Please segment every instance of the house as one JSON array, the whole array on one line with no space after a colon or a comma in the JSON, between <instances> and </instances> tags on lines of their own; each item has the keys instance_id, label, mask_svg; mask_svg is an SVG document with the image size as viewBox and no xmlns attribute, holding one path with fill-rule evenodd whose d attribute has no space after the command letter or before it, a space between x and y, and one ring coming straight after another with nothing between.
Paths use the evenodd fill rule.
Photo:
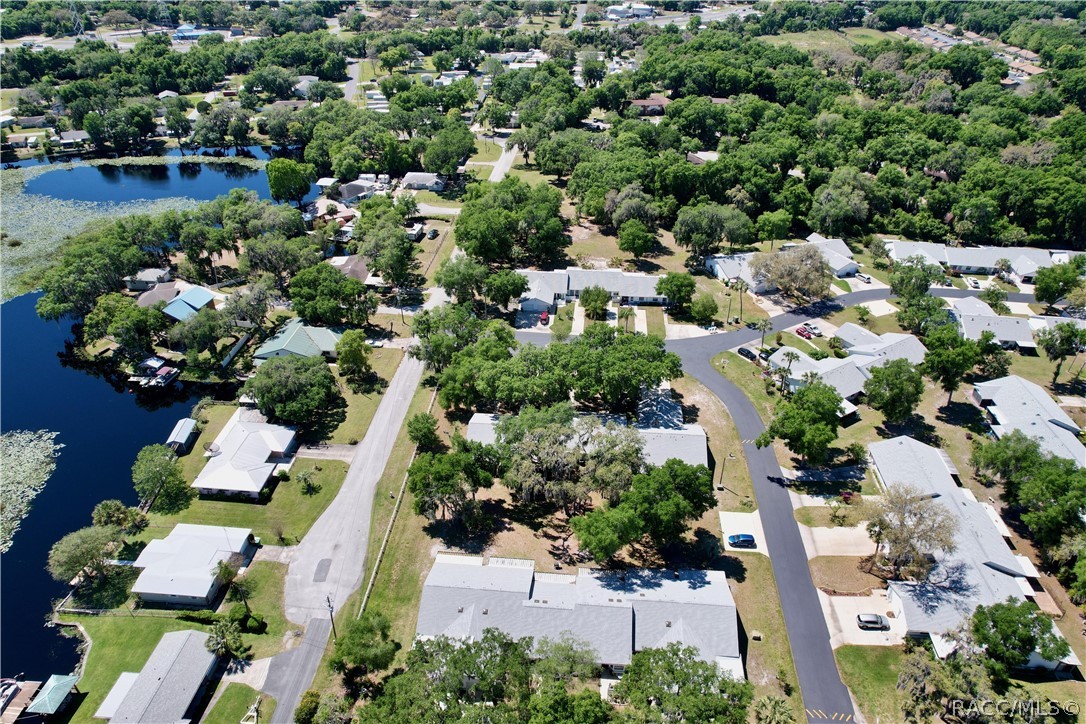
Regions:
<instances>
[{"instance_id":1,"label":"house","mask_svg":"<svg viewBox=\"0 0 1086 724\"><path fill-rule=\"evenodd\" d=\"M215 294L209 289L199 286L192 286L174 297L165 307L162 312L177 321L184 321L195 315L198 311L206 306L211 305L214 309Z\"/></svg>"},{"instance_id":2,"label":"house","mask_svg":"<svg viewBox=\"0 0 1086 724\"><path fill-rule=\"evenodd\" d=\"M194 25L187 24L183 24L178 27L171 37L175 41L194 41L199 40L199 38L212 32L208 30L197 30Z\"/></svg>"},{"instance_id":3,"label":"house","mask_svg":"<svg viewBox=\"0 0 1086 724\"><path fill-rule=\"evenodd\" d=\"M149 268L140 270L137 274L125 277L121 280L125 283L126 288L131 291L146 291L163 282L169 282L172 278L169 270L160 268Z\"/></svg>"},{"instance_id":4,"label":"house","mask_svg":"<svg viewBox=\"0 0 1086 724\"><path fill-rule=\"evenodd\" d=\"M577 299L582 291L589 287L601 287L610 293L613 302L624 305L652 304L657 305L667 304L667 297L656 292L656 284L661 277L637 273L630 273L609 269L587 269L569 267L564 270L539 272L534 270L522 269L516 271L528 280L529 289L521 298L521 310L536 312L553 309L557 301L567 302Z\"/></svg>"},{"instance_id":5,"label":"house","mask_svg":"<svg viewBox=\"0 0 1086 724\"><path fill-rule=\"evenodd\" d=\"M700 151L698 152L688 152L686 155L686 160L693 165L703 165L709 162L713 162L719 160L720 154L714 151Z\"/></svg>"},{"instance_id":6,"label":"house","mask_svg":"<svg viewBox=\"0 0 1086 724\"><path fill-rule=\"evenodd\" d=\"M106 719L112 724L135 724L145 722L187 722L191 720L190 711L218 661L218 657L207 649L209 634L193 630L181 630L164 634L140 673L123 672L95 714L93 718Z\"/></svg>"},{"instance_id":7,"label":"house","mask_svg":"<svg viewBox=\"0 0 1086 724\"><path fill-rule=\"evenodd\" d=\"M355 254L353 255L331 257L325 261L337 269L346 276L366 284L370 277L365 258L361 255Z\"/></svg>"},{"instance_id":8,"label":"house","mask_svg":"<svg viewBox=\"0 0 1086 724\"><path fill-rule=\"evenodd\" d=\"M303 99L308 97L309 89L311 85L319 80L318 76L308 75L299 75L297 81L293 87L293 91L294 95Z\"/></svg>"},{"instance_id":9,"label":"house","mask_svg":"<svg viewBox=\"0 0 1086 724\"><path fill-rule=\"evenodd\" d=\"M786 370L785 383L793 393L807 385L808 376L812 375L820 381L834 388L842 398L840 417L844 418L857 412L856 404L864 390L864 385L871 375L865 367L858 364L856 359L830 357L820 360L815 360L801 350L787 346L782 346L769 357L769 366L771 371ZM789 359L792 353L796 359Z\"/></svg>"},{"instance_id":10,"label":"house","mask_svg":"<svg viewBox=\"0 0 1086 724\"><path fill-rule=\"evenodd\" d=\"M887 238L886 245L889 256L894 262L920 255L928 264L937 264L946 269L961 274L993 275L1003 271L1004 266L1008 264L1007 275L1018 284L1032 284L1036 270L1065 261L1069 258L1065 252L1027 247L959 247L929 242L913 242Z\"/></svg>"},{"instance_id":11,"label":"house","mask_svg":"<svg viewBox=\"0 0 1086 724\"><path fill-rule=\"evenodd\" d=\"M137 305L144 308L153 306L160 302L168 303L172 300L177 297L180 292L177 282L171 281L169 282L158 283L139 295L137 299Z\"/></svg>"},{"instance_id":12,"label":"house","mask_svg":"<svg viewBox=\"0 0 1086 724\"><path fill-rule=\"evenodd\" d=\"M13 127L16 122L16 118L13 116L5 114L6 115L0 115L0 129L9 128Z\"/></svg>"},{"instance_id":13,"label":"house","mask_svg":"<svg viewBox=\"0 0 1086 724\"><path fill-rule=\"evenodd\" d=\"M979 383L974 386L972 397L975 402L986 410L993 435L998 439L1007 433L1017 430L1037 440L1045 453L1074 461L1079 467L1086 467L1086 449L1079 438L1081 429L1067 414L1039 385L1015 375Z\"/></svg>"},{"instance_id":14,"label":"house","mask_svg":"<svg viewBox=\"0 0 1086 724\"><path fill-rule=\"evenodd\" d=\"M268 359L287 356L314 357L319 355L332 360L336 355L336 346L342 334L331 329L309 325L295 317L285 324L278 332L263 343L255 352L253 356L257 365Z\"/></svg>"},{"instance_id":15,"label":"house","mask_svg":"<svg viewBox=\"0 0 1086 724\"><path fill-rule=\"evenodd\" d=\"M655 9L648 5L636 3L623 3L625 4L611 6L606 9L605 16L608 21L615 21L636 18L654 17L655 13Z\"/></svg>"},{"instance_id":16,"label":"house","mask_svg":"<svg viewBox=\"0 0 1086 724\"><path fill-rule=\"evenodd\" d=\"M166 446L172 449L175 453L184 454L188 452L198 433L196 420L191 418L183 418L176 423L167 440Z\"/></svg>"},{"instance_id":17,"label":"house","mask_svg":"<svg viewBox=\"0 0 1086 724\"><path fill-rule=\"evenodd\" d=\"M168 99L177 98L179 94L175 91L169 90L164 90L159 92L156 97L160 100L164 100Z\"/></svg>"},{"instance_id":18,"label":"house","mask_svg":"<svg viewBox=\"0 0 1086 724\"><path fill-rule=\"evenodd\" d=\"M232 495L257 499L273 474L280 468L289 468L290 457L295 447L295 431L290 428L269 423L255 410L238 408L205 454L209 460L192 485L202 495Z\"/></svg>"},{"instance_id":19,"label":"house","mask_svg":"<svg viewBox=\"0 0 1086 724\"><path fill-rule=\"evenodd\" d=\"M67 148L85 145L90 141L90 136L88 132L83 130L72 130L59 132L58 139L61 146Z\"/></svg>"},{"instance_id":20,"label":"house","mask_svg":"<svg viewBox=\"0 0 1086 724\"><path fill-rule=\"evenodd\" d=\"M834 276L841 278L854 276L858 271L859 267L846 243L842 239L824 237L817 233L812 233L807 238L809 244L818 248ZM781 248L787 248L787 245Z\"/></svg>"},{"instance_id":21,"label":"house","mask_svg":"<svg viewBox=\"0 0 1086 724\"><path fill-rule=\"evenodd\" d=\"M840 326L835 335L840 340L850 359L862 368L867 369L880 366L896 359L906 359L914 365L922 363L927 350L919 339L911 334L889 333L878 335L853 323L846 323Z\"/></svg>"},{"instance_id":22,"label":"house","mask_svg":"<svg viewBox=\"0 0 1086 724\"><path fill-rule=\"evenodd\" d=\"M715 255L707 257L704 263L706 268L718 279L730 284L740 280L747 284L748 289L755 294L764 294L774 291L776 287L767 279L755 277L749 265L755 253L745 253L725 255Z\"/></svg>"},{"instance_id":23,"label":"house","mask_svg":"<svg viewBox=\"0 0 1086 724\"><path fill-rule=\"evenodd\" d=\"M66 706L70 699L73 688L78 684L79 676L53 674L43 685L25 711L47 717L58 713Z\"/></svg>"},{"instance_id":24,"label":"house","mask_svg":"<svg viewBox=\"0 0 1086 724\"><path fill-rule=\"evenodd\" d=\"M405 188L410 189L417 189L428 190L438 192L444 190L445 184L436 173L416 172L410 172L404 175L401 185Z\"/></svg>"},{"instance_id":25,"label":"house","mask_svg":"<svg viewBox=\"0 0 1086 724\"><path fill-rule=\"evenodd\" d=\"M643 99L635 100L631 101L631 106L636 107L640 116L654 116L663 115L667 105L671 104L671 100L658 93L654 93Z\"/></svg>"},{"instance_id":26,"label":"house","mask_svg":"<svg viewBox=\"0 0 1086 724\"><path fill-rule=\"evenodd\" d=\"M47 115L35 115L31 116L22 116L18 118L18 125L24 129L41 129L50 127L55 121L55 116Z\"/></svg>"},{"instance_id":27,"label":"house","mask_svg":"<svg viewBox=\"0 0 1086 724\"><path fill-rule=\"evenodd\" d=\"M985 331L990 331L998 343L1005 348L1029 351L1035 351L1037 346L1033 336L1033 332L1028 319L1019 317L988 315L965 314L952 312L962 334L966 339L978 341Z\"/></svg>"},{"instance_id":28,"label":"house","mask_svg":"<svg viewBox=\"0 0 1086 724\"><path fill-rule=\"evenodd\" d=\"M889 581L887 597L896 618L904 619L907 635L919 638L929 638L937 655L942 659L952 652L956 645L951 634L961 627L979 605L991 605L1011 599L1038 601L1045 607L1047 596L1037 581L1039 573L1027 557L1014 552L1007 544L1011 534L993 507L977 500L970 490L958 486L956 469L944 452L909 437L901 436L868 445L870 457L877 476L884 487L907 485L940 504L958 523L954 537L955 549L948 553L936 553L933 568L924 581ZM1048 662L1034 652L1028 666L1068 671L1080 664L1073 652L1061 662Z\"/></svg>"},{"instance_id":29,"label":"house","mask_svg":"<svg viewBox=\"0 0 1086 724\"><path fill-rule=\"evenodd\" d=\"M36 140L37 137L26 134L8 134L5 138L7 144L14 148L24 148L28 147L31 138Z\"/></svg>"},{"instance_id":30,"label":"house","mask_svg":"<svg viewBox=\"0 0 1086 724\"><path fill-rule=\"evenodd\" d=\"M205 608L211 607L221 585L216 569L219 563L233 560L246 560L256 551L251 529L203 525L177 524L166 538L151 540L132 565L142 571L132 589L144 602Z\"/></svg>"},{"instance_id":31,"label":"house","mask_svg":"<svg viewBox=\"0 0 1086 724\"><path fill-rule=\"evenodd\" d=\"M370 198L377 189L376 181L371 181L362 178L340 185L339 190L340 199L345 202L350 203L362 199Z\"/></svg>"},{"instance_id":32,"label":"house","mask_svg":"<svg viewBox=\"0 0 1086 724\"><path fill-rule=\"evenodd\" d=\"M620 675L637 651L677 643L694 648L701 660L715 664L738 681L745 677L740 651L737 612L725 572L708 570L644 570L608 571L580 568L575 575L535 572L532 560L439 554L423 585L415 637L423 639L445 636L460 640L478 640L489 627L516 638L556 638L567 632L593 650L597 664Z\"/></svg>"}]
</instances>

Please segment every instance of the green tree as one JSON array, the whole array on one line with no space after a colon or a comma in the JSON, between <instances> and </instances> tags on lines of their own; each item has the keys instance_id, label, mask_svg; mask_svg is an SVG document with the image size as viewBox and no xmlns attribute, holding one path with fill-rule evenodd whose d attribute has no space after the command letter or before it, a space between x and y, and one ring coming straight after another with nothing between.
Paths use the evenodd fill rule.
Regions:
<instances>
[{"instance_id":1,"label":"green tree","mask_svg":"<svg viewBox=\"0 0 1086 724\"><path fill-rule=\"evenodd\" d=\"M356 391L361 390L374 374L371 362L372 348L368 342L365 332L361 330L351 329L344 332L336 345L337 365L339 372L348 382L352 389Z\"/></svg>"},{"instance_id":2,"label":"green tree","mask_svg":"<svg viewBox=\"0 0 1086 724\"><path fill-rule=\"evenodd\" d=\"M705 203L680 209L673 228L675 239L678 244L690 250L691 255L697 259L701 259L717 250L722 242L727 241L730 247L747 245L753 239L753 225L748 216L734 206L725 206L713 203Z\"/></svg>"},{"instance_id":3,"label":"green tree","mask_svg":"<svg viewBox=\"0 0 1086 724\"><path fill-rule=\"evenodd\" d=\"M257 585L254 578L243 577L239 578L235 577L231 582L226 594L227 601L237 602L241 602L245 607L246 612L251 614L249 602L255 594L257 590Z\"/></svg>"},{"instance_id":4,"label":"green tree","mask_svg":"<svg viewBox=\"0 0 1086 724\"><path fill-rule=\"evenodd\" d=\"M302 696L299 704L294 713L294 720L299 724L313 724L320 704L321 696L320 692L313 689L308 689Z\"/></svg>"},{"instance_id":5,"label":"green tree","mask_svg":"<svg viewBox=\"0 0 1086 724\"><path fill-rule=\"evenodd\" d=\"M391 627L387 618L381 614L367 611L349 623L345 632L335 641L333 657L329 661L329 666L333 671L344 672L354 669L360 669L363 674L388 668L392 662L398 647L397 643L391 639L390 633Z\"/></svg>"},{"instance_id":6,"label":"green tree","mask_svg":"<svg viewBox=\"0 0 1086 724\"><path fill-rule=\"evenodd\" d=\"M493 483L490 475L480 468L473 456L468 453L456 453L442 454L424 453L416 457L409 469L407 486L413 497L413 505L416 513L432 519L440 514L442 518L461 516L473 502L477 490L482 487L488 487Z\"/></svg>"},{"instance_id":7,"label":"green tree","mask_svg":"<svg viewBox=\"0 0 1086 724\"><path fill-rule=\"evenodd\" d=\"M928 296L929 289L936 281L943 278L944 274L941 268L937 265L928 263L924 257L914 256L895 263L890 278L891 293L906 302Z\"/></svg>"},{"instance_id":8,"label":"green tree","mask_svg":"<svg viewBox=\"0 0 1086 724\"><path fill-rule=\"evenodd\" d=\"M582 516L575 517L570 520L571 527L578 539L581 549L588 551L596 561L606 561L613 557L622 548L636 540L640 536L641 526L635 512L627 507L618 506L613 508L600 508Z\"/></svg>"},{"instance_id":9,"label":"green tree","mask_svg":"<svg viewBox=\"0 0 1086 724\"><path fill-rule=\"evenodd\" d=\"M982 378L988 380L1006 377L1010 370L1011 360L1010 355L997 340L992 330L984 330L977 342L977 374Z\"/></svg>"},{"instance_id":10,"label":"green tree","mask_svg":"<svg viewBox=\"0 0 1086 724\"><path fill-rule=\"evenodd\" d=\"M1006 682L1011 670L1027 664L1033 652L1037 652L1048 661L1058 661L1070 653L1070 648L1066 640L1057 633L1051 619L1041 614L1035 603L1010 598L1006 601L986 606L981 604L974 612L970 622L970 630L975 642L984 650L984 663L995 681Z\"/></svg>"},{"instance_id":11,"label":"green tree","mask_svg":"<svg viewBox=\"0 0 1086 724\"><path fill-rule=\"evenodd\" d=\"M195 357L204 352L209 352L214 360L219 358L218 342L226 335L226 321L222 312L208 305L187 319L174 325L169 332L169 339L172 344L180 344Z\"/></svg>"},{"instance_id":12,"label":"green tree","mask_svg":"<svg viewBox=\"0 0 1086 724\"><path fill-rule=\"evenodd\" d=\"M641 220L634 218L625 221L619 229L618 236L618 243L619 249L633 255L635 259L639 259L644 255L652 251L656 244L656 235Z\"/></svg>"},{"instance_id":13,"label":"green tree","mask_svg":"<svg viewBox=\"0 0 1086 724\"><path fill-rule=\"evenodd\" d=\"M757 253L751 258L750 267L756 279L769 281L772 287L779 289L783 294L805 301L830 297L830 285L833 277L831 271L820 250L812 245L802 245L787 250L770 253Z\"/></svg>"},{"instance_id":14,"label":"green tree","mask_svg":"<svg viewBox=\"0 0 1086 724\"><path fill-rule=\"evenodd\" d=\"M808 462L819 463L823 461L830 445L836 439L842 398L833 387L815 380L795 392L791 398L778 406L773 420L757 440L758 447L766 447L775 439L782 439L788 449Z\"/></svg>"},{"instance_id":15,"label":"green tree","mask_svg":"<svg viewBox=\"0 0 1086 724\"><path fill-rule=\"evenodd\" d=\"M439 448L441 444L436 417L428 413L418 413L410 418L407 423L407 430L409 438L421 451L433 451Z\"/></svg>"},{"instance_id":16,"label":"green tree","mask_svg":"<svg viewBox=\"0 0 1086 724\"><path fill-rule=\"evenodd\" d=\"M856 308L858 323L865 327L868 325L871 314L869 307L865 305L860 305Z\"/></svg>"},{"instance_id":17,"label":"green tree","mask_svg":"<svg viewBox=\"0 0 1086 724\"><path fill-rule=\"evenodd\" d=\"M323 357L303 357L291 355L269 359L257 368L256 373L243 385L243 393L252 396L261 412L271 418L304 425L314 423L340 397L335 379Z\"/></svg>"},{"instance_id":18,"label":"green tree","mask_svg":"<svg viewBox=\"0 0 1086 724\"><path fill-rule=\"evenodd\" d=\"M85 571L92 575L99 575L105 572L107 553L120 536L119 528L92 526L74 531L66 535L53 545L49 552L47 568L50 574L55 580L67 583Z\"/></svg>"},{"instance_id":19,"label":"green tree","mask_svg":"<svg viewBox=\"0 0 1086 724\"><path fill-rule=\"evenodd\" d=\"M1086 331L1079 327L1074 322L1061 322L1050 328L1041 329L1037 334L1037 343L1044 351L1049 360L1056 362L1052 378L1052 385L1056 383L1065 360L1067 356L1078 354L1086 343Z\"/></svg>"},{"instance_id":20,"label":"green tree","mask_svg":"<svg viewBox=\"0 0 1086 724\"><path fill-rule=\"evenodd\" d=\"M690 308L691 315L695 322L701 325L706 325L712 322L720 310L714 297L708 294L699 294L693 301Z\"/></svg>"},{"instance_id":21,"label":"green tree","mask_svg":"<svg viewBox=\"0 0 1086 724\"><path fill-rule=\"evenodd\" d=\"M270 161L266 167L269 187L272 198L279 202L286 201L293 201L301 208L302 203L309 192L312 184L316 178L316 173L313 165L299 162L285 158L277 158Z\"/></svg>"},{"instance_id":22,"label":"green tree","mask_svg":"<svg viewBox=\"0 0 1086 724\"><path fill-rule=\"evenodd\" d=\"M92 342L108 336L115 341L122 356L131 359L141 358L152 351L156 339L166 330L168 321L158 307L139 308L134 299L118 293L108 293L98 298L94 307L86 317L83 332L84 341Z\"/></svg>"},{"instance_id":23,"label":"green tree","mask_svg":"<svg viewBox=\"0 0 1086 724\"><path fill-rule=\"evenodd\" d=\"M1064 458L1049 458L1027 475L1020 483L1018 497L1025 510L1022 514L1022 520L1030 531L1033 539L1041 548L1046 549L1056 546L1065 533L1084 530L1085 525L1080 515L1086 503L1086 469L1077 467L1077 462Z\"/></svg>"},{"instance_id":24,"label":"green tree","mask_svg":"<svg viewBox=\"0 0 1086 724\"><path fill-rule=\"evenodd\" d=\"M1082 271L1079 266L1073 263L1055 264L1055 265L1037 270L1034 276L1034 294L1037 300L1051 307L1066 297L1074 290L1082 285Z\"/></svg>"},{"instance_id":25,"label":"green tree","mask_svg":"<svg viewBox=\"0 0 1086 724\"><path fill-rule=\"evenodd\" d=\"M582 290L579 296L579 301L581 306L584 310L586 316L590 319L596 320L605 319L607 315L607 309L611 301L611 296L609 292L603 288L598 286L590 286Z\"/></svg>"},{"instance_id":26,"label":"green tree","mask_svg":"<svg viewBox=\"0 0 1086 724\"><path fill-rule=\"evenodd\" d=\"M236 658L246 654L247 648L243 642L240 627L236 621L220 620L212 624L206 644L207 650L219 657Z\"/></svg>"},{"instance_id":27,"label":"green tree","mask_svg":"<svg viewBox=\"0 0 1086 724\"><path fill-rule=\"evenodd\" d=\"M970 460L975 473L987 481L996 482L1003 486L1003 500L1010 505L1020 504L1019 487L1022 481L1032 472L1040 468L1045 458L1038 441L1019 430L1013 430L994 440L985 442L975 441Z\"/></svg>"},{"instance_id":28,"label":"green tree","mask_svg":"<svg viewBox=\"0 0 1086 724\"><path fill-rule=\"evenodd\" d=\"M512 299L518 298L528 290L528 282L526 277L513 270L505 269L490 274L486 279L483 285L483 292L485 296L492 303L499 307L506 308Z\"/></svg>"},{"instance_id":29,"label":"green tree","mask_svg":"<svg viewBox=\"0 0 1086 724\"><path fill-rule=\"evenodd\" d=\"M864 383L864 390L869 406L883 413L888 422L900 424L905 422L912 416L920 402L924 391L924 383L922 373L908 359L896 359L870 370L871 377Z\"/></svg>"},{"instance_id":30,"label":"green tree","mask_svg":"<svg viewBox=\"0 0 1086 724\"><path fill-rule=\"evenodd\" d=\"M658 279L655 289L657 294L667 297L669 306L678 311L684 310L692 301L696 288L696 282L690 274L684 273L669 272Z\"/></svg>"},{"instance_id":31,"label":"green tree","mask_svg":"<svg viewBox=\"0 0 1086 724\"><path fill-rule=\"evenodd\" d=\"M661 466L651 468L646 472L633 477L629 490L622 495L620 505L630 507L639 522L642 533L647 535L658 546L678 542L689 528L690 524L716 505L716 500L712 486L712 475L704 465L690 465L672 457Z\"/></svg>"},{"instance_id":32,"label":"green tree","mask_svg":"<svg viewBox=\"0 0 1086 724\"><path fill-rule=\"evenodd\" d=\"M753 697L753 686L748 682L736 680L726 674L714 663L701 660L696 649L672 642L666 648L646 649L635 653L621 680L612 690L617 699L626 703L638 717L649 720L715 722L726 724L744 724L747 720L747 711Z\"/></svg>"},{"instance_id":33,"label":"green tree","mask_svg":"<svg viewBox=\"0 0 1086 724\"><path fill-rule=\"evenodd\" d=\"M426 170L440 174L451 175L455 173L462 161L475 152L475 139L470 130L463 124L458 121L452 123L436 133L430 141L426 144L423 157L423 163Z\"/></svg>"},{"instance_id":34,"label":"green tree","mask_svg":"<svg viewBox=\"0 0 1086 724\"><path fill-rule=\"evenodd\" d=\"M895 317L901 327L915 334L925 335L931 330L940 326L950 326L948 314L940 298L929 296L921 296L921 297L904 300Z\"/></svg>"},{"instance_id":35,"label":"green tree","mask_svg":"<svg viewBox=\"0 0 1086 724\"><path fill-rule=\"evenodd\" d=\"M444 289L446 293L454 297L457 303L472 302L477 294L482 291L486 282L488 272L487 268L467 255L463 255L457 258L444 260L434 278L436 283Z\"/></svg>"},{"instance_id":36,"label":"green tree","mask_svg":"<svg viewBox=\"0 0 1086 724\"><path fill-rule=\"evenodd\" d=\"M121 500L111 499L98 503L92 511L92 522L94 526L100 527L115 528L124 534L130 535L138 533L147 527L148 523L147 516L137 508L125 506Z\"/></svg>"},{"instance_id":37,"label":"green tree","mask_svg":"<svg viewBox=\"0 0 1086 724\"><path fill-rule=\"evenodd\" d=\"M758 238L764 241L773 241L787 238L792 222L792 215L786 209L781 209L762 213L758 218L755 225Z\"/></svg>"},{"instance_id":38,"label":"green tree","mask_svg":"<svg viewBox=\"0 0 1086 724\"><path fill-rule=\"evenodd\" d=\"M378 306L378 300L375 294L368 292L362 283L355 279L347 277L329 264L316 264L298 272L290 282L289 294L300 317L313 323L332 325L347 323L358 325L365 325Z\"/></svg>"},{"instance_id":39,"label":"green tree","mask_svg":"<svg viewBox=\"0 0 1086 724\"><path fill-rule=\"evenodd\" d=\"M153 512L166 513L175 513L187 507L196 493L186 481L179 462L173 451L164 445L156 444L146 446L140 450L132 468L133 484L143 507Z\"/></svg>"},{"instance_id":40,"label":"green tree","mask_svg":"<svg viewBox=\"0 0 1086 724\"><path fill-rule=\"evenodd\" d=\"M414 315L412 322L412 331L419 342L410 348L410 354L425 363L432 370L440 372L451 364L456 354L472 345L482 332L486 323L476 317L466 305L456 305L446 304L430 310L424 310Z\"/></svg>"},{"instance_id":41,"label":"green tree","mask_svg":"<svg viewBox=\"0 0 1086 724\"><path fill-rule=\"evenodd\" d=\"M991 307L993 311L1000 315L1006 315L1010 313L1010 310L1006 303L1008 296L1007 292L996 284L992 283L979 293L978 298L986 303Z\"/></svg>"},{"instance_id":42,"label":"green tree","mask_svg":"<svg viewBox=\"0 0 1086 724\"><path fill-rule=\"evenodd\" d=\"M946 324L935 328L926 338L927 352L922 366L924 373L948 393L947 404L949 405L953 392L958 389L965 375L973 368L977 361L977 348L975 343L962 337L953 325Z\"/></svg>"}]
</instances>

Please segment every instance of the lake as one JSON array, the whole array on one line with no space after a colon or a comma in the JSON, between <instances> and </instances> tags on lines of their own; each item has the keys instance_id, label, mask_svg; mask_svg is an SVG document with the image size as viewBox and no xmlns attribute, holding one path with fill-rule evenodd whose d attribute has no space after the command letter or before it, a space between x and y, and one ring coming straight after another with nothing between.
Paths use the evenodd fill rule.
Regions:
<instances>
[{"instance_id":1,"label":"lake","mask_svg":"<svg viewBox=\"0 0 1086 724\"><path fill-rule=\"evenodd\" d=\"M45 429L58 432L57 442L63 443L54 474L36 500L15 536L11 549L0 558L0 582L4 591L0 613L0 654L4 677L24 673L27 679L42 680L52 673L69 673L78 661L76 642L43 625L53 600L66 596L67 586L52 579L44 568L51 545L67 533L91 523L91 510L103 499L118 498L131 505L138 502L131 483L131 466L139 450L145 445L164 442L178 419L187 416L198 399L197 393L177 392L172 399L150 397L138 400L136 395L114 388L115 381L65 364L65 342L70 336L70 324L41 321L33 310L37 294L19 297L0 305L0 343L4 352L0 364L0 397L3 401L1 429Z\"/></svg>"}]
</instances>

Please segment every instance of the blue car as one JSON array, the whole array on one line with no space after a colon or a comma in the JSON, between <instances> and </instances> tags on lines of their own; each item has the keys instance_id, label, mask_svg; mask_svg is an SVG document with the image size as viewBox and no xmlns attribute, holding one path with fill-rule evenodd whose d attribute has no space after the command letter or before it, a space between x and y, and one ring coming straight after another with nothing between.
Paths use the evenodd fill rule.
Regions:
<instances>
[{"instance_id":1,"label":"blue car","mask_svg":"<svg viewBox=\"0 0 1086 724\"><path fill-rule=\"evenodd\" d=\"M754 537L749 534L736 534L728 537L727 541L729 545L734 548L756 548L756 542Z\"/></svg>"}]
</instances>

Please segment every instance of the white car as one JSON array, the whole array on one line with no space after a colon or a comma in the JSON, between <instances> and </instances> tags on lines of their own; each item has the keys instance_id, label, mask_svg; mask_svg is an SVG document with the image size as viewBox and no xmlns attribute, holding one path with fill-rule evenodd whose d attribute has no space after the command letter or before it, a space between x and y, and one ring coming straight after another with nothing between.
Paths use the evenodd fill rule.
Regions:
<instances>
[{"instance_id":1,"label":"white car","mask_svg":"<svg viewBox=\"0 0 1086 724\"><path fill-rule=\"evenodd\" d=\"M973 289L980 289L980 284L978 280L971 277L966 280L969 287Z\"/></svg>"},{"instance_id":2,"label":"white car","mask_svg":"<svg viewBox=\"0 0 1086 724\"><path fill-rule=\"evenodd\" d=\"M822 337L823 333L818 326L810 322L805 322L802 326L806 329L813 335L817 337Z\"/></svg>"}]
</instances>

